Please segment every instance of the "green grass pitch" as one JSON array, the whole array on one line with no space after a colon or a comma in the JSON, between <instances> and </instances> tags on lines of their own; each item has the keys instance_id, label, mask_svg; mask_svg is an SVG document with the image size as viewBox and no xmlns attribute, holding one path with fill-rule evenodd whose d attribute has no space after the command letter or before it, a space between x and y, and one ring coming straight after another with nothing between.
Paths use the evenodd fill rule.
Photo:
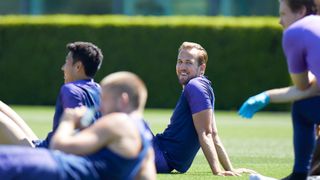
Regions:
<instances>
[{"instance_id":1,"label":"green grass pitch","mask_svg":"<svg viewBox=\"0 0 320 180\"><path fill-rule=\"evenodd\" d=\"M242 119L233 111L228 112L220 111L216 111L216 118L218 129L218 133L230 157L234 167L244 167L252 169L264 175L279 178L283 177L289 174L291 170L293 161L292 138L292 127L289 113L258 113L253 119L249 120ZM15 106L14 108L27 122L39 137L43 138L52 126L52 122L54 107ZM213 177L206 160L201 150L200 150L188 172L184 174L180 174L175 172L171 174L160 174L156 177L161 180L174 179L188 179L192 180L197 179L248 179L248 175L243 175L240 177ZM156 110L150 109L145 111L145 117L152 129L154 133L163 131L169 121L172 110Z\"/></svg>"}]
</instances>

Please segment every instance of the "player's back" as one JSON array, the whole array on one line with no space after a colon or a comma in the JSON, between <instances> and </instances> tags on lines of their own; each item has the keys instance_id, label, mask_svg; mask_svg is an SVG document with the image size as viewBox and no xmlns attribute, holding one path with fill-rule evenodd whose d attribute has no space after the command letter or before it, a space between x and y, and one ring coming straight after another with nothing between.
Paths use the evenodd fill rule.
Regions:
<instances>
[{"instance_id":1,"label":"player's back","mask_svg":"<svg viewBox=\"0 0 320 180\"><path fill-rule=\"evenodd\" d=\"M116 130L110 130L109 133L116 133L116 138L110 141L109 140L107 145L96 152L83 157L70 154L66 154L61 152L54 152L53 156L57 159L60 164L60 169L62 176L66 179L75 179L78 177L82 179L134 179L141 167L142 162L146 156L148 151L151 146L151 136L143 125L143 121L139 119L135 120L131 118L126 118L121 120L117 119L120 116L113 116L108 119L100 119L96 126L100 123L106 124L109 123L117 123L122 126ZM137 143L134 145L130 145L122 146L125 150L114 149L114 147L119 145L123 139L136 140L138 139L141 143ZM138 153L133 156L125 157L120 154L129 149L138 149ZM136 133L131 133L133 129ZM124 135L125 132L129 135Z\"/></svg>"},{"instance_id":2,"label":"player's back","mask_svg":"<svg viewBox=\"0 0 320 180\"><path fill-rule=\"evenodd\" d=\"M304 71L309 70L318 78L320 78L320 63L319 59L320 45L320 16L313 15L309 15L297 21L290 26L284 31L283 40L283 47L286 54L290 73L300 73Z\"/></svg>"}]
</instances>

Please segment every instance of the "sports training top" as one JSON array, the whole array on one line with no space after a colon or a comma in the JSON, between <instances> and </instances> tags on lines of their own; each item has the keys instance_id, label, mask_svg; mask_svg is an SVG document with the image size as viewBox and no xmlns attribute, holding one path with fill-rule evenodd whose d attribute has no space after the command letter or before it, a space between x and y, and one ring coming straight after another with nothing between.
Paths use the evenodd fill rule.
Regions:
<instances>
[{"instance_id":1,"label":"sports training top","mask_svg":"<svg viewBox=\"0 0 320 180\"><path fill-rule=\"evenodd\" d=\"M312 15L303 18L297 21L288 27L284 32L282 43L285 55L287 60L288 68L290 73L301 73L310 70L316 77L318 80L320 77L320 21L320 16Z\"/></svg>"},{"instance_id":2,"label":"sports training top","mask_svg":"<svg viewBox=\"0 0 320 180\"><path fill-rule=\"evenodd\" d=\"M161 150L170 166L180 172L186 172L191 165L194 158L200 147L197 133L194 126L193 121L192 115L201 111L208 109L214 109L214 95L213 90L211 86L211 82L204 76L200 76L190 80L186 85L177 103L172 116L170 120L170 123L164 131L163 133L156 135L154 141L157 141Z\"/></svg>"},{"instance_id":3,"label":"sports training top","mask_svg":"<svg viewBox=\"0 0 320 180\"><path fill-rule=\"evenodd\" d=\"M62 86L60 90L59 96L57 97L52 131L48 134L46 138L35 143L36 147L43 147L48 148L50 143L51 139L59 125L62 114L65 108L71 108L83 106L86 106L90 108L99 109L100 105L100 97L101 89L99 85L91 79L87 80L78 80L73 82L67 83ZM101 112L96 112L95 117L92 122L92 123L101 116Z\"/></svg>"}]
</instances>

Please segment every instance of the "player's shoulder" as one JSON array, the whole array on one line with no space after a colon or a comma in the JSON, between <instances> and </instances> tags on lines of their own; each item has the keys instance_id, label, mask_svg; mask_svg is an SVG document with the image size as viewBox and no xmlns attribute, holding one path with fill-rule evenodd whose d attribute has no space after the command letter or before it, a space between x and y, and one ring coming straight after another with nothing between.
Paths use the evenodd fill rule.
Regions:
<instances>
[{"instance_id":1,"label":"player's shoulder","mask_svg":"<svg viewBox=\"0 0 320 180\"><path fill-rule=\"evenodd\" d=\"M304 27L298 24L294 24L290 26L284 31L283 36L284 39L296 39L301 38L301 36L305 31L304 32Z\"/></svg>"},{"instance_id":2,"label":"player's shoulder","mask_svg":"<svg viewBox=\"0 0 320 180\"><path fill-rule=\"evenodd\" d=\"M79 92L83 90L84 89L98 89L98 90L100 89L100 85L95 82L92 80L79 80L77 81L66 83L65 84L61 86L61 91L75 92Z\"/></svg>"},{"instance_id":3,"label":"player's shoulder","mask_svg":"<svg viewBox=\"0 0 320 180\"><path fill-rule=\"evenodd\" d=\"M296 21L289 26L288 29L293 28L299 28L308 27L310 24L312 28L312 25L314 25L314 23L318 23L320 20L320 16L316 15L309 15L307 16L306 16Z\"/></svg>"},{"instance_id":4,"label":"player's shoulder","mask_svg":"<svg viewBox=\"0 0 320 180\"><path fill-rule=\"evenodd\" d=\"M70 82L71 83L66 83L61 86L60 91L63 92L71 92L76 90L74 89L78 89L78 85L77 87L74 83Z\"/></svg>"},{"instance_id":5,"label":"player's shoulder","mask_svg":"<svg viewBox=\"0 0 320 180\"><path fill-rule=\"evenodd\" d=\"M288 27L284 32L284 38L300 38L304 35L302 34L307 34L311 31L313 31L320 28L316 26L319 26L320 22L320 16L310 15L309 15L295 22Z\"/></svg>"},{"instance_id":6,"label":"player's shoulder","mask_svg":"<svg viewBox=\"0 0 320 180\"><path fill-rule=\"evenodd\" d=\"M75 84L72 82L68 82L70 83L66 83L61 86L61 89L71 89L75 87Z\"/></svg>"},{"instance_id":7,"label":"player's shoulder","mask_svg":"<svg viewBox=\"0 0 320 180\"><path fill-rule=\"evenodd\" d=\"M196 77L190 80L185 87L186 89L191 88L203 88L208 86L212 86L211 85L210 79L209 81L205 76L198 76L200 77Z\"/></svg>"},{"instance_id":8,"label":"player's shoulder","mask_svg":"<svg viewBox=\"0 0 320 180\"><path fill-rule=\"evenodd\" d=\"M61 86L60 90L60 94L67 95L74 95L78 96L83 93L83 89L77 84L73 82L69 82L71 83L65 83L65 84Z\"/></svg>"}]
</instances>

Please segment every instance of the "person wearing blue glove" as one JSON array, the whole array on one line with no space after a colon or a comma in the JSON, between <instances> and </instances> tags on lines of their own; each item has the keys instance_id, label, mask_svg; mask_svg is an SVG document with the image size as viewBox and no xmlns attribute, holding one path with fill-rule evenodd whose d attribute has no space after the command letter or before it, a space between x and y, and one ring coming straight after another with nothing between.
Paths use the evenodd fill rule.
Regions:
<instances>
[{"instance_id":1,"label":"person wearing blue glove","mask_svg":"<svg viewBox=\"0 0 320 180\"><path fill-rule=\"evenodd\" d=\"M253 117L254 114L265 107L270 103L283 103L296 101L310 97L320 95L319 89L315 78L313 74L309 72L309 78L312 82L311 81L310 87L304 90L301 90L295 86L269 90L256 95L249 98L242 104L238 113L241 117L249 119Z\"/></svg>"},{"instance_id":2,"label":"person wearing blue glove","mask_svg":"<svg viewBox=\"0 0 320 180\"><path fill-rule=\"evenodd\" d=\"M283 179L290 180L302 180L306 179L309 171L313 151L316 145L315 126L320 124L320 112L319 114L320 105L319 86L316 81L320 78L320 64L319 60L320 44L320 16L316 16L316 7L313 0L279 0L280 5L279 9L280 19L280 23L284 29L282 44L286 58L289 72L293 85L285 88L275 89L265 91L255 96L250 97L241 107L239 111L239 115L245 118L252 118L255 113L271 103L293 102L292 111L293 135L294 157L294 165L292 173Z\"/></svg>"},{"instance_id":3,"label":"person wearing blue glove","mask_svg":"<svg viewBox=\"0 0 320 180\"><path fill-rule=\"evenodd\" d=\"M264 92L263 92L259 94L251 97L246 101L245 102L241 107L239 111L239 115L245 118L252 118L255 113L266 106L267 105L268 105L270 101L270 97Z\"/></svg>"}]
</instances>

